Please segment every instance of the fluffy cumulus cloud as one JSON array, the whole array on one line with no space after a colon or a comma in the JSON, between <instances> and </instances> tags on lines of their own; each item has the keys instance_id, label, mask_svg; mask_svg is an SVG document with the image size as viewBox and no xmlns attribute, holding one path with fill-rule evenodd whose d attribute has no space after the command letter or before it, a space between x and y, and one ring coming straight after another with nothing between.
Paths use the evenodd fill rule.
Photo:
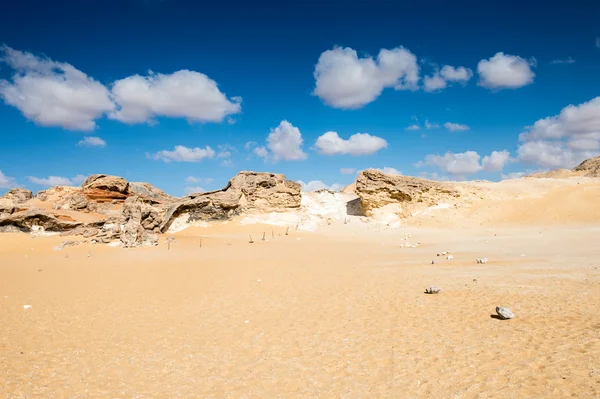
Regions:
<instances>
[{"instance_id":1,"label":"fluffy cumulus cloud","mask_svg":"<svg viewBox=\"0 0 600 399\"><path fill-rule=\"evenodd\" d=\"M409 131L415 131L420 130L420 126L416 124L413 124L404 129L406 130Z\"/></svg>"},{"instance_id":2,"label":"fluffy cumulus cloud","mask_svg":"<svg viewBox=\"0 0 600 399\"><path fill-rule=\"evenodd\" d=\"M443 89L449 86L449 82L456 82L465 84L470 80L473 75L471 69L462 66L458 67L454 67L449 65L444 65L441 70L436 71L433 75L424 77L424 87L425 91L434 91Z\"/></svg>"},{"instance_id":3,"label":"fluffy cumulus cloud","mask_svg":"<svg viewBox=\"0 0 600 399\"><path fill-rule=\"evenodd\" d=\"M78 142L78 146L89 147L106 147L106 141L99 137L90 136L86 136L86 137Z\"/></svg>"},{"instance_id":4,"label":"fluffy cumulus cloud","mask_svg":"<svg viewBox=\"0 0 600 399\"><path fill-rule=\"evenodd\" d=\"M465 125L466 124L461 124L449 122L444 123L444 127L450 131L464 131L469 130L469 126Z\"/></svg>"},{"instance_id":5,"label":"fluffy cumulus cloud","mask_svg":"<svg viewBox=\"0 0 600 399\"><path fill-rule=\"evenodd\" d=\"M335 191L339 191L344 188L344 186L336 183L331 185L328 185L321 181L316 180L310 181L307 183L301 180L297 181L301 186L301 190L304 192L311 192L325 189Z\"/></svg>"},{"instance_id":6,"label":"fluffy cumulus cloud","mask_svg":"<svg viewBox=\"0 0 600 399\"><path fill-rule=\"evenodd\" d=\"M372 168L370 169L378 170L386 174L395 175L402 175L402 172L392 167L384 167L382 168Z\"/></svg>"},{"instance_id":7,"label":"fluffy cumulus cloud","mask_svg":"<svg viewBox=\"0 0 600 399\"><path fill-rule=\"evenodd\" d=\"M189 148L178 144L172 151L164 150L158 152L151 156L155 160L161 160L165 162L198 162L208 158L215 158L216 152L211 147L207 146L204 148Z\"/></svg>"},{"instance_id":8,"label":"fluffy cumulus cloud","mask_svg":"<svg viewBox=\"0 0 600 399\"><path fill-rule=\"evenodd\" d=\"M284 119L277 128L272 129L267 139L267 143L266 147L258 147L253 150L254 154L262 158L276 162L281 160L294 161L302 160L306 159L308 155L302 150L303 140L300 130Z\"/></svg>"},{"instance_id":9,"label":"fluffy cumulus cloud","mask_svg":"<svg viewBox=\"0 0 600 399\"><path fill-rule=\"evenodd\" d=\"M239 113L241 109L241 98L237 97L229 98L219 90L217 83L202 73L186 70L182 70L169 74L157 74L153 73L148 76L135 75L114 82L111 89L112 95L118 107L115 111L110 114L111 118L130 124L152 122L158 116L163 116L177 118L184 118L192 122L221 122L229 115Z\"/></svg>"},{"instance_id":10,"label":"fluffy cumulus cloud","mask_svg":"<svg viewBox=\"0 0 600 399\"><path fill-rule=\"evenodd\" d=\"M488 59L481 60L478 64L478 71L480 78L479 85L491 89L516 89L532 83L536 74L532 70L536 63L534 59L526 60L518 56L510 55L500 52Z\"/></svg>"},{"instance_id":11,"label":"fluffy cumulus cloud","mask_svg":"<svg viewBox=\"0 0 600 399\"><path fill-rule=\"evenodd\" d=\"M29 181L35 184L48 187L59 186L74 186L79 185L85 181L86 176L80 174L70 178L58 176L50 176L45 178L41 178L30 176L28 178Z\"/></svg>"},{"instance_id":12,"label":"fluffy cumulus cloud","mask_svg":"<svg viewBox=\"0 0 600 399\"><path fill-rule=\"evenodd\" d=\"M69 130L92 131L96 126L95 120L114 109L109 90L103 85L88 76L68 63L57 62L50 59L36 56L30 53L18 51L4 45L0 49L0 61L15 71L10 80L0 80L0 96L6 104L13 106L20 110L25 117L42 126L62 127Z\"/></svg>"},{"instance_id":13,"label":"fluffy cumulus cloud","mask_svg":"<svg viewBox=\"0 0 600 399\"><path fill-rule=\"evenodd\" d=\"M16 182L14 178L7 176L0 170L0 188L5 189L14 187L16 184Z\"/></svg>"},{"instance_id":14,"label":"fluffy cumulus cloud","mask_svg":"<svg viewBox=\"0 0 600 399\"><path fill-rule=\"evenodd\" d=\"M510 153L506 150L502 151L494 151L489 155L482 158L476 151L467 151L463 153L456 153L448 152L441 156L432 154L426 156L424 161L417 164L417 166L429 165L430 166L437 166L442 172L456 176L462 176L476 173L482 171L497 172L503 169L506 164L510 161Z\"/></svg>"},{"instance_id":15,"label":"fluffy cumulus cloud","mask_svg":"<svg viewBox=\"0 0 600 399\"><path fill-rule=\"evenodd\" d=\"M371 155L382 149L387 147L388 143L382 138L365 133L358 133L351 136L347 140L343 139L335 132L327 132L316 140L315 146L320 154L327 155L351 155L356 156L367 155Z\"/></svg>"},{"instance_id":16,"label":"fluffy cumulus cloud","mask_svg":"<svg viewBox=\"0 0 600 399\"><path fill-rule=\"evenodd\" d=\"M393 88L397 90L418 90L419 70L416 56L408 50L402 47L391 49L381 49L376 59L370 56L360 57L354 49L350 48L335 47L322 53L315 68L314 74L316 85L313 94L319 97L327 104L335 108L350 109L359 108L373 101L380 95L384 88Z\"/></svg>"},{"instance_id":17,"label":"fluffy cumulus cloud","mask_svg":"<svg viewBox=\"0 0 600 399\"><path fill-rule=\"evenodd\" d=\"M578 105L570 105L562 109L559 114L539 120L532 126L527 127L519 136L520 144L517 151L519 161L543 168L572 168L584 160L600 154L600 97L596 97L588 102Z\"/></svg>"},{"instance_id":18,"label":"fluffy cumulus cloud","mask_svg":"<svg viewBox=\"0 0 600 399\"><path fill-rule=\"evenodd\" d=\"M520 171L522 172L513 172L505 174L501 174L501 180L506 180L519 179L531 173Z\"/></svg>"}]
</instances>

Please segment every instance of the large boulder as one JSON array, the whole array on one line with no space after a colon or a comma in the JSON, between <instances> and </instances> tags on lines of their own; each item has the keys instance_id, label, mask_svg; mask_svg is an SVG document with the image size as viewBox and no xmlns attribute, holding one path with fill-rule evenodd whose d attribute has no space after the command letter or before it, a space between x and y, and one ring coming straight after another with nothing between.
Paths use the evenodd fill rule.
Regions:
<instances>
[{"instance_id":1,"label":"large boulder","mask_svg":"<svg viewBox=\"0 0 600 399\"><path fill-rule=\"evenodd\" d=\"M16 212L0 218L0 227L5 226L13 226L23 231L31 231L36 228L42 228L47 231L56 231L58 232L73 229L83 224L63 215L53 215L41 209L36 208L32 208L21 212Z\"/></svg>"},{"instance_id":2,"label":"large boulder","mask_svg":"<svg viewBox=\"0 0 600 399\"><path fill-rule=\"evenodd\" d=\"M442 198L453 197L457 197L461 194L450 184L431 181L419 178L405 176L386 174L377 170L366 170L359 173L356 183L356 192L360 199L362 208L366 215L369 217L373 210L391 204L400 204L407 217L411 210L412 205L427 206L436 205Z\"/></svg>"},{"instance_id":3,"label":"large boulder","mask_svg":"<svg viewBox=\"0 0 600 399\"><path fill-rule=\"evenodd\" d=\"M159 226L161 219L157 210L148 204L141 198L136 196L132 196L127 199L124 204L122 216L124 224L122 234L120 235L121 245L126 248L141 246L152 246L157 244L158 240L156 236L146 230L153 230Z\"/></svg>"},{"instance_id":4,"label":"large boulder","mask_svg":"<svg viewBox=\"0 0 600 399\"><path fill-rule=\"evenodd\" d=\"M16 204L21 204L26 202L32 199L33 195L31 191L23 188L12 188L6 193L0 197L0 199L4 199L9 200Z\"/></svg>"},{"instance_id":5,"label":"large boulder","mask_svg":"<svg viewBox=\"0 0 600 399\"><path fill-rule=\"evenodd\" d=\"M145 199L156 203L167 202L177 199L167 194L161 190L148 183L142 182L130 182L128 188L128 193Z\"/></svg>"},{"instance_id":6,"label":"large boulder","mask_svg":"<svg viewBox=\"0 0 600 399\"><path fill-rule=\"evenodd\" d=\"M166 209L159 231L166 232L175 219L183 215L189 223L199 220L205 221L226 219L241 213L262 212L281 212L299 208L301 204L301 188L300 184L287 180L283 174L242 171L229 181L224 189L216 191L193 194L174 202Z\"/></svg>"},{"instance_id":7,"label":"large boulder","mask_svg":"<svg viewBox=\"0 0 600 399\"><path fill-rule=\"evenodd\" d=\"M122 201L128 197L128 192L129 182L121 177L102 174L95 174L88 177L81 186L86 197L90 200L97 202L111 202L115 200Z\"/></svg>"}]
</instances>

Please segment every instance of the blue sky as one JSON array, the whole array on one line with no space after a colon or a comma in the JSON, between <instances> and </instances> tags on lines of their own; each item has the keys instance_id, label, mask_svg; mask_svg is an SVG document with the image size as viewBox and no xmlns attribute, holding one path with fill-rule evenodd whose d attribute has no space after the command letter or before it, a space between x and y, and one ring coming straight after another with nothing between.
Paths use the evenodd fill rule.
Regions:
<instances>
[{"instance_id":1,"label":"blue sky","mask_svg":"<svg viewBox=\"0 0 600 399\"><path fill-rule=\"evenodd\" d=\"M345 185L355 180L355 171L371 167L438 179L500 179L521 172L572 166L600 152L600 46L600 3L591 1L356 1L294 2L137 0L74 2L40 2L27 0L3 5L3 22L0 26L0 115L0 193L12 186L22 186L37 191L50 184L80 183L81 177L95 172L119 175L133 181L147 181L175 196L197 188L218 189L239 170L277 171L297 181Z\"/></svg>"}]
</instances>

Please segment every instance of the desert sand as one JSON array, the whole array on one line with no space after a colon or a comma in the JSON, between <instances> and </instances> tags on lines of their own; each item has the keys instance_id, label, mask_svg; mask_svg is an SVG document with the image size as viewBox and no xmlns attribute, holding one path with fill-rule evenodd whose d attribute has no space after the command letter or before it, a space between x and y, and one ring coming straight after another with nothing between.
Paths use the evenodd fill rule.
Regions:
<instances>
[{"instance_id":1,"label":"desert sand","mask_svg":"<svg viewBox=\"0 0 600 399\"><path fill-rule=\"evenodd\" d=\"M209 223L204 227L190 227L174 234L171 244L162 236L157 247L126 249L87 243L57 251L52 249L66 238L5 232L0 237L0 398L447 398L600 397L600 249L600 179L575 178L565 179L521 179L499 183L469 183L482 188L494 186L498 195L471 205L433 208L394 228L351 216L321 224L315 232L272 225L243 223L239 220ZM496 305L510 308L517 316L509 321L494 318ZM423 294L431 284L443 289L439 295ZM450 251L455 259L435 256L442 251ZM474 262L480 256L490 259L485 265Z\"/></svg>"}]
</instances>

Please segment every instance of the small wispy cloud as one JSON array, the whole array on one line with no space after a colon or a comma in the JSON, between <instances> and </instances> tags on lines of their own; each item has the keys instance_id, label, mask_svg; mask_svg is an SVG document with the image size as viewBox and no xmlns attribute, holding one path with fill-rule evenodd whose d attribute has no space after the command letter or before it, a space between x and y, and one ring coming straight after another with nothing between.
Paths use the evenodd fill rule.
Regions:
<instances>
[{"instance_id":1,"label":"small wispy cloud","mask_svg":"<svg viewBox=\"0 0 600 399\"><path fill-rule=\"evenodd\" d=\"M567 59L559 59L551 61L551 64L572 64L576 62L572 57L568 57Z\"/></svg>"},{"instance_id":2,"label":"small wispy cloud","mask_svg":"<svg viewBox=\"0 0 600 399\"><path fill-rule=\"evenodd\" d=\"M100 148L106 147L106 141L99 137L89 136L88 136L78 142L78 146L89 147L102 147Z\"/></svg>"}]
</instances>

